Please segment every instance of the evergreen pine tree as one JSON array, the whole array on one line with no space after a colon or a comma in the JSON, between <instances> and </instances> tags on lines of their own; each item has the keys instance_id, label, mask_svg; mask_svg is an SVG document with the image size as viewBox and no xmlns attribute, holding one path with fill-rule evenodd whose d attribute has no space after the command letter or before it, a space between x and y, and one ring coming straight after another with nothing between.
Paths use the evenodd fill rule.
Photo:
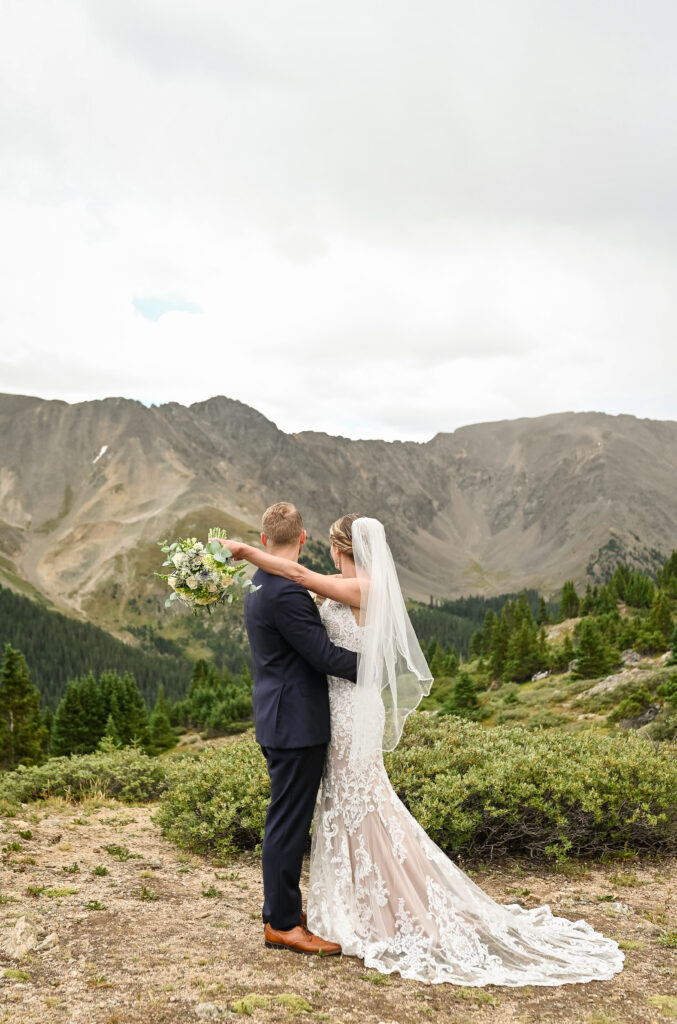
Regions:
<instances>
[{"instance_id":1,"label":"evergreen pine tree","mask_svg":"<svg viewBox=\"0 0 677 1024\"><path fill-rule=\"evenodd\" d=\"M626 587L625 599L628 605L634 608L650 608L654 598L654 585L652 580L644 573L635 570L630 573Z\"/></svg>"},{"instance_id":2,"label":"evergreen pine tree","mask_svg":"<svg viewBox=\"0 0 677 1024\"><path fill-rule=\"evenodd\" d=\"M445 673L447 676L452 677L456 675L459 669L459 656L454 646L451 646L447 651L445 657Z\"/></svg>"},{"instance_id":3,"label":"evergreen pine tree","mask_svg":"<svg viewBox=\"0 0 677 1024\"><path fill-rule=\"evenodd\" d=\"M614 657L595 619L590 617L582 619L578 645L576 673L577 678L595 678L607 674L613 666Z\"/></svg>"},{"instance_id":4,"label":"evergreen pine tree","mask_svg":"<svg viewBox=\"0 0 677 1024\"><path fill-rule=\"evenodd\" d=\"M537 629L536 624L525 619L512 633L507 650L503 675L503 681L525 682L543 666L543 660L539 646Z\"/></svg>"},{"instance_id":5,"label":"evergreen pine tree","mask_svg":"<svg viewBox=\"0 0 677 1024\"><path fill-rule=\"evenodd\" d=\"M533 617L527 594L522 592L515 603L513 612L514 616L514 624L515 628L519 628L524 623L533 624Z\"/></svg>"},{"instance_id":6,"label":"evergreen pine tree","mask_svg":"<svg viewBox=\"0 0 677 1024\"><path fill-rule=\"evenodd\" d=\"M198 659L194 664L187 693L188 698L192 697L196 689L200 688L208 681L214 668L204 659Z\"/></svg>"},{"instance_id":7,"label":"evergreen pine tree","mask_svg":"<svg viewBox=\"0 0 677 1024\"><path fill-rule=\"evenodd\" d=\"M657 589L655 595L648 619L648 627L651 632L659 632L667 642L672 634L674 626L672 617L670 601L665 591L661 589Z\"/></svg>"},{"instance_id":8,"label":"evergreen pine tree","mask_svg":"<svg viewBox=\"0 0 677 1024\"><path fill-rule=\"evenodd\" d=\"M84 677L84 681L76 679L67 681L65 692L57 707L53 720L50 741L50 756L88 753L95 749L96 741L92 742L91 722L87 719L83 692L88 690L88 677Z\"/></svg>"},{"instance_id":9,"label":"evergreen pine tree","mask_svg":"<svg viewBox=\"0 0 677 1024\"><path fill-rule=\"evenodd\" d=\"M677 597L677 551L673 550L671 554L657 574L656 581L658 586L665 590L669 596Z\"/></svg>"},{"instance_id":10,"label":"evergreen pine tree","mask_svg":"<svg viewBox=\"0 0 677 1024\"><path fill-rule=\"evenodd\" d=\"M27 766L40 763L43 759L47 735L40 708L40 695L30 678L24 655L6 643L0 677L0 767L7 769L23 764Z\"/></svg>"},{"instance_id":11,"label":"evergreen pine tree","mask_svg":"<svg viewBox=\"0 0 677 1024\"><path fill-rule=\"evenodd\" d=\"M430 662L430 669L434 679L438 679L449 674L448 670L447 657L444 652L439 643L437 643Z\"/></svg>"},{"instance_id":12,"label":"evergreen pine tree","mask_svg":"<svg viewBox=\"0 0 677 1024\"><path fill-rule=\"evenodd\" d=\"M109 712L105 725L103 734L99 742L104 748L111 746L118 748L123 745L115 719L112 712Z\"/></svg>"},{"instance_id":13,"label":"evergreen pine tree","mask_svg":"<svg viewBox=\"0 0 677 1024\"><path fill-rule=\"evenodd\" d=\"M492 649L494 631L498 623L498 618L495 612L490 608L486 613L482 630L482 648L481 653L484 655L489 655Z\"/></svg>"},{"instance_id":14,"label":"evergreen pine tree","mask_svg":"<svg viewBox=\"0 0 677 1024\"><path fill-rule=\"evenodd\" d=\"M575 617L579 614L579 598L576 591L573 580L566 580L563 586L562 596L560 606L560 619L564 620Z\"/></svg>"},{"instance_id":15,"label":"evergreen pine tree","mask_svg":"<svg viewBox=\"0 0 677 1024\"><path fill-rule=\"evenodd\" d=\"M617 600L611 588L603 585L599 590L595 603L595 609L598 614L605 614L612 613L617 611Z\"/></svg>"},{"instance_id":16,"label":"evergreen pine tree","mask_svg":"<svg viewBox=\"0 0 677 1024\"><path fill-rule=\"evenodd\" d=\"M541 595L539 605L539 610L537 618L537 625L542 626L549 624L550 620L545 599Z\"/></svg>"},{"instance_id":17,"label":"evergreen pine tree","mask_svg":"<svg viewBox=\"0 0 677 1024\"><path fill-rule=\"evenodd\" d=\"M442 706L443 713L454 714L464 717L475 718L479 705L476 684L470 675L466 672L461 672L454 686L452 697Z\"/></svg>"},{"instance_id":18,"label":"evergreen pine tree","mask_svg":"<svg viewBox=\"0 0 677 1024\"><path fill-rule=\"evenodd\" d=\"M150 744L148 710L134 678L131 674L126 673L122 681L126 697L128 742L138 744L145 748Z\"/></svg>"},{"instance_id":19,"label":"evergreen pine tree","mask_svg":"<svg viewBox=\"0 0 677 1024\"><path fill-rule=\"evenodd\" d=\"M470 657L473 658L481 657L483 653L484 641L483 630L476 630L471 637L469 649Z\"/></svg>"},{"instance_id":20,"label":"evergreen pine tree","mask_svg":"<svg viewBox=\"0 0 677 1024\"><path fill-rule=\"evenodd\" d=\"M502 677L504 671L510 632L509 618L505 614L505 607L504 613L497 621L495 627L492 632L491 642L491 646L488 652L489 658L489 668L492 678L498 679Z\"/></svg>"},{"instance_id":21,"label":"evergreen pine tree","mask_svg":"<svg viewBox=\"0 0 677 1024\"><path fill-rule=\"evenodd\" d=\"M151 749L159 752L173 747L177 741L177 736L171 726L166 707L162 686L160 686L155 706L149 718L149 732Z\"/></svg>"}]
</instances>

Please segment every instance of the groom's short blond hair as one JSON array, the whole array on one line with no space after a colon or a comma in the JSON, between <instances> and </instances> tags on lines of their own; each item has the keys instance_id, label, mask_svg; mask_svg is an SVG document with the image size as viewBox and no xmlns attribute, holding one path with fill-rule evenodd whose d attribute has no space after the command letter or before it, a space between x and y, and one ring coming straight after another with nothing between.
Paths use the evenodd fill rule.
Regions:
<instances>
[{"instance_id":1,"label":"groom's short blond hair","mask_svg":"<svg viewBox=\"0 0 677 1024\"><path fill-rule=\"evenodd\" d=\"M303 523L301 515L293 504L289 502L278 502L267 508L263 514L261 528L267 539L275 545L289 544L298 540L303 530Z\"/></svg>"}]
</instances>

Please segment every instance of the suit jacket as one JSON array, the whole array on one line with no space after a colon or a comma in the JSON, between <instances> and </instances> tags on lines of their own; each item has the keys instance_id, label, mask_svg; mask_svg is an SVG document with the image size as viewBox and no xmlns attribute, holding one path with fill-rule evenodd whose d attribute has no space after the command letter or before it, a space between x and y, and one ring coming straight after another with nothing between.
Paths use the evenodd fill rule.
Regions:
<instances>
[{"instance_id":1,"label":"suit jacket","mask_svg":"<svg viewBox=\"0 0 677 1024\"><path fill-rule=\"evenodd\" d=\"M327 674L355 681L357 676L357 654L331 644L314 601L304 587L283 577L258 569L252 581L262 589L245 595L244 612L253 663L253 707L257 742L264 747L290 748L318 745L330 740L330 723Z\"/></svg>"}]
</instances>

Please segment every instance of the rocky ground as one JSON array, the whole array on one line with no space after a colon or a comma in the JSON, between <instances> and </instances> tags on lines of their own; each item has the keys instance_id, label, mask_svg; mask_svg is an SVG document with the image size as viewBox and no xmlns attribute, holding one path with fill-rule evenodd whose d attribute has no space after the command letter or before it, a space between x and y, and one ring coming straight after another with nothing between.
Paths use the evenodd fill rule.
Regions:
<instances>
[{"instance_id":1,"label":"rocky ground","mask_svg":"<svg viewBox=\"0 0 677 1024\"><path fill-rule=\"evenodd\" d=\"M324 1020L332 1023L407 1024L414 1022L617 1024L677 1020L677 959L671 901L677 875L677 860L566 867L558 872L512 863L473 872L473 878L497 900L533 906L546 901L558 914L584 919L621 942L626 958L624 971L612 981L554 988L504 988L466 989L447 985L431 986L380 975L353 958L309 958L264 948L260 920L261 884L259 859L245 855L225 865L183 853L165 841L151 819L154 807L128 807L109 800L91 800L80 805L52 799L23 806L19 816L0 819L0 1023L23 1024L189 1024L194 1021L251 1016L252 1021Z\"/></svg>"}]
</instances>

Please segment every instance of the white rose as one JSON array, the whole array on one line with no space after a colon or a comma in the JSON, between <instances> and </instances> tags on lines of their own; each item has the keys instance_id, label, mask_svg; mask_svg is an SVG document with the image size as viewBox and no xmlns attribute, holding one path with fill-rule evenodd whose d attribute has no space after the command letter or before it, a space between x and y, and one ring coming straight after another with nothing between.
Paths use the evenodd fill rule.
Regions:
<instances>
[{"instance_id":1,"label":"white rose","mask_svg":"<svg viewBox=\"0 0 677 1024\"><path fill-rule=\"evenodd\" d=\"M199 583L196 577L190 576L186 578L185 582L190 589L194 590L198 587Z\"/></svg>"},{"instance_id":2,"label":"white rose","mask_svg":"<svg viewBox=\"0 0 677 1024\"><path fill-rule=\"evenodd\" d=\"M212 581L208 581L206 588L210 593L215 593L217 592L217 588L216 584Z\"/></svg>"}]
</instances>

